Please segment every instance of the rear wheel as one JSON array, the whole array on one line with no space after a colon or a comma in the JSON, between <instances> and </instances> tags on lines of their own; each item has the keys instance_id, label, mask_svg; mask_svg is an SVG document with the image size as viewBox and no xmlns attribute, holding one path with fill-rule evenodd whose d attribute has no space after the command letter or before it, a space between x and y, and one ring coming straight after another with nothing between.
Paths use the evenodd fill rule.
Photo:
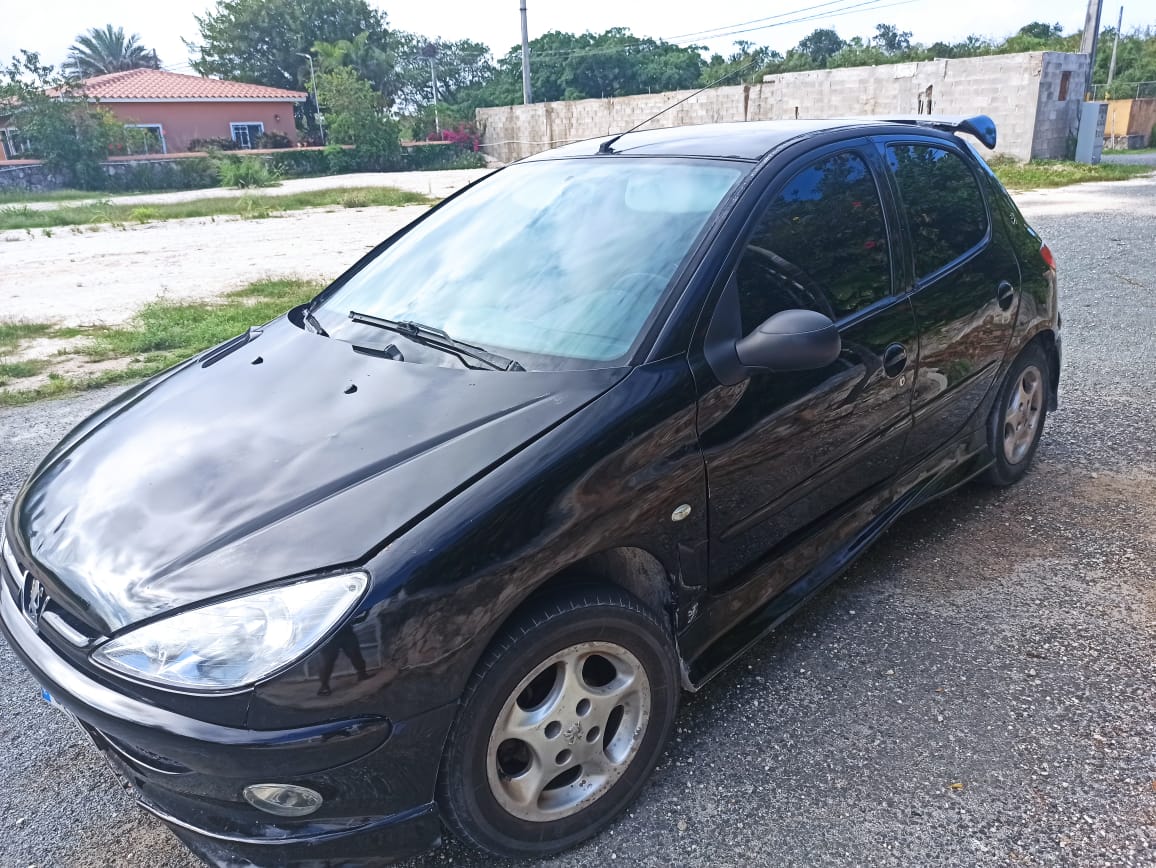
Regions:
<instances>
[{"instance_id":1,"label":"rear wheel","mask_svg":"<svg viewBox=\"0 0 1156 868\"><path fill-rule=\"evenodd\" d=\"M439 802L449 827L464 841L496 855L516 858L549 854L572 846L604 829L636 796L658 760L676 711L679 687L673 645L667 628L636 599L614 588L589 588L551 601L513 623L485 654L469 684L445 751L439 781Z\"/></svg>"},{"instance_id":2,"label":"rear wheel","mask_svg":"<svg viewBox=\"0 0 1156 868\"><path fill-rule=\"evenodd\" d=\"M1026 473L1034 457L1043 429L1047 413L1049 373L1047 357L1039 345L1033 342L1024 350L1010 368L991 412L988 437L989 445L995 460L987 472L986 479L991 484L1002 487L1017 483Z\"/></svg>"}]
</instances>

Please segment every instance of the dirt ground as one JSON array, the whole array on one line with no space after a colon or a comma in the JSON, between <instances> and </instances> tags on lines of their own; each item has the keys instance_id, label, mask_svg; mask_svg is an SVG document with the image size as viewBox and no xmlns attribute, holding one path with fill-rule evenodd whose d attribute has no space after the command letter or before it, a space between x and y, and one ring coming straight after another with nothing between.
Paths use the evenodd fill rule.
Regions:
<instances>
[{"instance_id":1,"label":"dirt ground","mask_svg":"<svg viewBox=\"0 0 1156 868\"><path fill-rule=\"evenodd\" d=\"M157 298L188 299L211 297L267 276L333 279L376 244L426 211L425 206L353 209L335 206L283 213L266 219L247 220L231 216L97 227L58 227L46 234L41 230L0 232L0 320L26 320L72 326L121 323L129 319L144 304ZM487 173L484 169L441 172L358 175L290 181L261 193L276 195L335 186L395 186L442 198ZM120 198L117 202L148 204L238 194L235 190L207 190Z\"/></svg>"},{"instance_id":2,"label":"dirt ground","mask_svg":"<svg viewBox=\"0 0 1156 868\"><path fill-rule=\"evenodd\" d=\"M673 736L650 785L615 825L582 847L537 864L536 868L615 866L638 868L876 868L1153 868L1156 864L1156 431L1156 338L1156 178L1016 196L1057 259L1064 326L1060 410L1048 417L1034 468L1020 484L1000 491L974 484L906 516L838 582L698 693L684 696ZM197 862L158 821L137 808L83 734L40 697L39 687L0 639L0 865L75 868L196 868ZM0 410L0 515L41 458L68 430L118 393L119 388ZM448 839L442 849L404 864L406 868L505 868Z\"/></svg>"}]
</instances>

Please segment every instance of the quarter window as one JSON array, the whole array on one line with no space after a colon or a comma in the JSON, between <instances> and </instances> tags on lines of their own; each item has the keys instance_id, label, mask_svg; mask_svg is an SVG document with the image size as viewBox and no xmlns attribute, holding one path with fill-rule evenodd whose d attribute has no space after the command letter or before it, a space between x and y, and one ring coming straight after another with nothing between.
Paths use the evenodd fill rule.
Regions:
<instances>
[{"instance_id":1,"label":"quarter window","mask_svg":"<svg viewBox=\"0 0 1156 868\"><path fill-rule=\"evenodd\" d=\"M736 271L744 335L771 316L786 309L815 309L838 320L890 294L892 287L887 235L879 194L869 167L859 155L848 151L827 158L796 173L769 205L745 249Z\"/></svg>"},{"instance_id":2,"label":"quarter window","mask_svg":"<svg viewBox=\"0 0 1156 868\"><path fill-rule=\"evenodd\" d=\"M913 245L916 274L923 279L967 253L982 241L987 232L987 215L983 199L975 177L959 155L943 148L921 145L892 145L887 148L888 163L896 178Z\"/></svg>"}]
</instances>

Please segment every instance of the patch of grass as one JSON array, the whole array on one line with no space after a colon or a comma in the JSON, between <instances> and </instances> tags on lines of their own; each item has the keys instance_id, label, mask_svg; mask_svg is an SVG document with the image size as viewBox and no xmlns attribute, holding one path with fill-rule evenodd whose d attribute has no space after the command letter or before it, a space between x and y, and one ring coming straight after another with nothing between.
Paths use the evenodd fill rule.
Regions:
<instances>
[{"instance_id":1,"label":"patch of grass","mask_svg":"<svg viewBox=\"0 0 1156 868\"><path fill-rule=\"evenodd\" d=\"M9 385L13 380L31 377L40 373L49 364L44 359L8 362L0 361L0 388Z\"/></svg>"},{"instance_id":2,"label":"patch of grass","mask_svg":"<svg viewBox=\"0 0 1156 868\"><path fill-rule=\"evenodd\" d=\"M259 281L222 297L219 301L183 303L159 301L145 305L131 322L121 327L104 328L93 333L91 341L79 351L93 361L131 357L141 376L146 376L238 334L250 326L268 321L316 295L323 285L312 281L285 279Z\"/></svg>"},{"instance_id":3,"label":"patch of grass","mask_svg":"<svg viewBox=\"0 0 1156 868\"><path fill-rule=\"evenodd\" d=\"M40 358L35 360L11 361L0 361L0 379L14 379L31 377L41 372L48 363Z\"/></svg>"},{"instance_id":4,"label":"patch of grass","mask_svg":"<svg viewBox=\"0 0 1156 868\"><path fill-rule=\"evenodd\" d=\"M56 327L51 324L21 321L0 321L0 354L10 353L16 349L21 341L47 336L56 332Z\"/></svg>"},{"instance_id":5,"label":"patch of grass","mask_svg":"<svg viewBox=\"0 0 1156 868\"><path fill-rule=\"evenodd\" d=\"M154 302L144 306L130 323L117 327L102 327L88 330L43 328L36 336L48 335L66 337L85 334L91 339L75 352L93 362L120 359L128 360L128 366L86 376L70 377L49 373L47 382L35 388L0 390L0 406L13 406L151 376L199 352L245 331L249 326L264 323L315 296L324 286L320 282L289 278L260 280L221 296L219 300L199 303ZM49 364L38 361L39 368L34 373L42 373ZM7 324L24 326L26 335L29 328L40 324ZM6 385L0 366L0 386Z\"/></svg>"},{"instance_id":6,"label":"patch of grass","mask_svg":"<svg viewBox=\"0 0 1156 868\"><path fill-rule=\"evenodd\" d=\"M141 375L131 370L112 370L85 377L66 377L54 374L50 374L47 382L33 389L11 390L0 390L0 406L20 406L46 399L66 396L72 394L140 378Z\"/></svg>"},{"instance_id":7,"label":"patch of grass","mask_svg":"<svg viewBox=\"0 0 1156 868\"><path fill-rule=\"evenodd\" d=\"M1103 151L1104 154L1118 154L1122 155L1145 154L1151 154L1156 153L1156 146L1137 149L1111 149L1105 148Z\"/></svg>"},{"instance_id":8,"label":"patch of grass","mask_svg":"<svg viewBox=\"0 0 1156 868\"><path fill-rule=\"evenodd\" d=\"M340 205L345 208L362 208L367 207L370 203L363 190L350 190L340 199Z\"/></svg>"},{"instance_id":9,"label":"patch of grass","mask_svg":"<svg viewBox=\"0 0 1156 868\"><path fill-rule=\"evenodd\" d=\"M1019 190L1061 187L1085 182L1123 180L1151 173L1153 167L1145 166L1105 163L1094 165L1078 163L1073 161L1043 160L1024 163L1005 157L996 157L989 164L999 179L1008 189Z\"/></svg>"},{"instance_id":10,"label":"patch of grass","mask_svg":"<svg viewBox=\"0 0 1156 868\"><path fill-rule=\"evenodd\" d=\"M275 196L252 193L236 196L200 199L187 202L158 204L143 209L139 206L118 205L109 200L45 210L37 210L22 206L0 207L0 230L38 229L59 226L74 226L107 223L115 225L140 221L142 210L148 221L157 221L226 215L252 219L267 217L272 213L341 204L344 198L354 194L364 198L366 206L399 206L415 204L432 204L435 200L421 194L388 187L368 187L364 188L336 188Z\"/></svg>"},{"instance_id":11,"label":"patch of grass","mask_svg":"<svg viewBox=\"0 0 1156 868\"><path fill-rule=\"evenodd\" d=\"M0 205L17 204L32 202L49 202L87 200L97 198L107 198L111 196L134 195L130 192L110 194L92 191L86 191L71 189L61 189L63 190L44 191L0 190Z\"/></svg>"}]
</instances>

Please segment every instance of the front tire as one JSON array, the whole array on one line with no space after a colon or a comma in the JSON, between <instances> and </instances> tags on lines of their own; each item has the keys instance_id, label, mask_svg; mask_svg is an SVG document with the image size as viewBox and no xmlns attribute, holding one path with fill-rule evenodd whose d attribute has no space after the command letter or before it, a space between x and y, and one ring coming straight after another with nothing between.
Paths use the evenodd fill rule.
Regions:
<instances>
[{"instance_id":1,"label":"front tire","mask_svg":"<svg viewBox=\"0 0 1156 868\"><path fill-rule=\"evenodd\" d=\"M1006 376L991 412L988 429L988 442L995 461L984 476L988 483L997 487L1006 487L1018 482L1027 472L1035 455L1042 433L1047 414L1049 374L1048 358L1038 343L1032 343L1016 358Z\"/></svg>"},{"instance_id":2,"label":"front tire","mask_svg":"<svg viewBox=\"0 0 1156 868\"><path fill-rule=\"evenodd\" d=\"M446 822L458 838L493 855L514 858L541 856L567 849L603 830L637 796L655 766L668 737L678 704L679 679L671 634L659 618L631 596L614 588L590 587L555 598L510 623L485 654L468 684L444 753L438 784L438 800Z\"/></svg>"}]
</instances>

